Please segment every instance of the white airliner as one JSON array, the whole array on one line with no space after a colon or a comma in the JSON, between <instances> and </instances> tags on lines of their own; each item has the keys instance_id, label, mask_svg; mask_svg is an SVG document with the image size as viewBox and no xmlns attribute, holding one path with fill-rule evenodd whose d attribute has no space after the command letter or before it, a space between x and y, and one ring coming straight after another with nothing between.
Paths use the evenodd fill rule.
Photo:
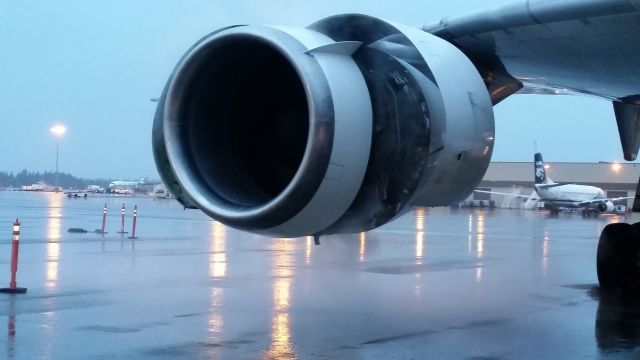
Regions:
<instances>
[{"instance_id":1,"label":"white airliner","mask_svg":"<svg viewBox=\"0 0 640 360\"><path fill-rule=\"evenodd\" d=\"M573 184L562 184L554 182L546 173L543 159L541 153L534 154L534 187L535 193L531 195L537 194L539 201L544 202L545 207L554 211L564 208L580 208L588 210L596 210L602 212L610 212L614 211L615 206L613 202L619 200L630 199L626 197L614 198L607 198L604 191L600 188L593 186ZM531 199L531 196L489 191L475 190L479 193L486 193Z\"/></svg>"},{"instance_id":2,"label":"white airliner","mask_svg":"<svg viewBox=\"0 0 640 360\"><path fill-rule=\"evenodd\" d=\"M144 185L144 179L142 179L138 181L126 181L118 180L111 182L108 186L109 189L123 189L139 187L139 186Z\"/></svg>"}]
</instances>

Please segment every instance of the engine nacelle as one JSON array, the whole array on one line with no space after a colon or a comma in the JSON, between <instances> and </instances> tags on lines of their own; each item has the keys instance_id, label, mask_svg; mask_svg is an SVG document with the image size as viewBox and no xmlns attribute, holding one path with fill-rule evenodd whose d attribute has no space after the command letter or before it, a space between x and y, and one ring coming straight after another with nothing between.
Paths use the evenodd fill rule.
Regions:
<instances>
[{"instance_id":1,"label":"engine nacelle","mask_svg":"<svg viewBox=\"0 0 640 360\"><path fill-rule=\"evenodd\" d=\"M615 205L612 201L608 200L603 203L600 203L598 206L598 210L601 212L613 212L615 209Z\"/></svg>"},{"instance_id":2,"label":"engine nacelle","mask_svg":"<svg viewBox=\"0 0 640 360\"><path fill-rule=\"evenodd\" d=\"M304 29L260 26L239 26L222 29L203 38L185 53L170 78L159 102L153 128L153 142L156 164L167 187L185 207L199 208L213 218L235 228L274 236L293 237L316 234L351 233L373 229L404 213L414 202L426 206L448 205L463 198L475 188L486 171L493 147L494 129L492 106L485 86L473 64L453 45L425 32L362 15L341 15L324 19Z\"/></svg>"}]
</instances>

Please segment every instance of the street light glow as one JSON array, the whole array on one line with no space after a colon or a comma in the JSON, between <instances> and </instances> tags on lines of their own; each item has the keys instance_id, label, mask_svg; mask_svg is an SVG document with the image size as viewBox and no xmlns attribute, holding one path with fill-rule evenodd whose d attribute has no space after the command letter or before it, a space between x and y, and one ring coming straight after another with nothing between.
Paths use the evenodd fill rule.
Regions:
<instances>
[{"instance_id":1,"label":"street light glow","mask_svg":"<svg viewBox=\"0 0 640 360\"><path fill-rule=\"evenodd\" d=\"M59 172L58 168L59 162L59 149L60 139L65 135L67 128L63 125L58 123L53 125L49 130L54 136L58 138L58 140L56 143L56 157L55 180L55 187L54 192L58 192L60 189L58 185L58 178Z\"/></svg>"},{"instance_id":2,"label":"street light glow","mask_svg":"<svg viewBox=\"0 0 640 360\"><path fill-rule=\"evenodd\" d=\"M611 164L611 170L616 174L620 172L622 168L622 165L619 163L615 163Z\"/></svg>"},{"instance_id":3,"label":"street light glow","mask_svg":"<svg viewBox=\"0 0 640 360\"><path fill-rule=\"evenodd\" d=\"M50 132L54 134L56 136L60 138L65 134L67 129L66 128L64 125L60 124L55 124L54 126L50 128Z\"/></svg>"}]
</instances>

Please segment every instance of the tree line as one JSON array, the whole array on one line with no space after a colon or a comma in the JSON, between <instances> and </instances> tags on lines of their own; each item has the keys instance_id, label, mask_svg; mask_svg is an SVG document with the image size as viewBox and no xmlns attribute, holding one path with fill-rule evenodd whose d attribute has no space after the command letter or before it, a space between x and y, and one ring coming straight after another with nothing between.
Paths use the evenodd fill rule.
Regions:
<instances>
[{"instance_id":1,"label":"tree line","mask_svg":"<svg viewBox=\"0 0 640 360\"><path fill-rule=\"evenodd\" d=\"M16 173L12 172L0 172L0 187L11 187L18 188L24 185L30 185L42 181L49 185L54 186L56 181L56 175L54 171L36 172L22 170ZM86 179L76 177L68 173L60 172L58 175L58 186L67 189L84 189L90 185L98 185L106 188L113 179Z\"/></svg>"}]
</instances>

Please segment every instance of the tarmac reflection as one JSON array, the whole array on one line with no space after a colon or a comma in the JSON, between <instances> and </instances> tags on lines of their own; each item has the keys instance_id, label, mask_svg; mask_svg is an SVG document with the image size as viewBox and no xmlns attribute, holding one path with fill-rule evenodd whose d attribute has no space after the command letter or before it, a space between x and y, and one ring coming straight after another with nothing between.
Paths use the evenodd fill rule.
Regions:
<instances>
[{"instance_id":1,"label":"tarmac reflection","mask_svg":"<svg viewBox=\"0 0 640 360\"><path fill-rule=\"evenodd\" d=\"M15 295L10 295L9 298L8 321L8 332L7 337L8 335L7 344L7 359L15 359L15 347L16 325Z\"/></svg>"},{"instance_id":2,"label":"tarmac reflection","mask_svg":"<svg viewBox=\"0 0 640 360\"><path fill-rule=\"evenodd\" d=\"M227 273L226 240L227 236L227 228L222 224L212 220L211 227L209 265L209 277L214 280L226 277ZM220 287L215 286L211 288L210 303L208 326L209 336L213 342L221 340L221 335L224 324L224 317L222 312L224 293L224 289Z\"/></svg>"},{"instance_id":3,"label":"tarmac reflection","mask_svg":"<svg viewBox=\"0 0 640 360\"><path fill-rule=\"evenodd\" d=\"M227 229L224 225L215 221L211 221L211 240L209 264L209 276L214 279L225 277L227 265L226 262L226 254L225 250L226 234Z\"/></svg>"},{"instance_id":4,"label":"tarmac reflection","mask_svg":"<svg viewBox=\"0 0 640 360\"><path fill-rule=\"evenodd\" d=\"M476 212L476 234L477 236L476 251L477 256L480 260L484 255L485 223L485 216L484 212Z\"/></svg>"},{"instance_id":5,"label":"tarmac reflection","mask_svg":"<svg viewBox=\"0 0 640 360\"><path fill-rule=\"evenodd\" d=\"M422 264L423 253L424 251L424 240L425 218L425 210L422 208L418 208L416 211L416 240L415 253L416 261L417 265Z\"/></svg>"},{"instance_id":6,"label":"tarmac reflection","mask_svg":"<svg viewBox=\"0 0 640 360\"><path fill-rule=\"evenodd\" d=\"M224 320L222 312L223 298L224 292L222 288L215 287L211 289L211 303L210 315L208 323L208 330L211 334L211 336L217 340L222 331L224 323Z\"/></svg>"},{"instance_id":7,"label":"tarmac reflection","mask_svg":"<svg viewBox=\"0 0 640 360\"><path fill-rule=\"evenodd\" d=\"M121 236L112 231L104 239L117 251L100 252L100 234L79 235L66 232L67 226L93 226L105 199L72 200L51 198L46 193L0 192L0 212L23 219L25 225L19 283L29 288L29 293L15 298L15 310L7 297L0 297L3 333L0 339L0 359L244 359L385 359L400 358L429 359L632 359L640 354L640 303L629 297L604 296L593 301L584 294L597 281L594 256L597 249L598 229L615 217L584 218L567 214L548 221L544 212L524 212L519 210L441 209L415 210L360 239L358 234L327 237L319 247L311 239L273 239L251 235L217 224L198 212L185 212L178 202L164 203L141 197L133 200L145 206L145 235L133 253L119 251ZM0 244L4 281L8 278L11 247L8 239ZM640 221L638 214L627 222Z\"/></svg>"},{"instance_id":8,"label":"tarmac reflection","mask_svg":"<svg viewBox=\"0 0 640 360\"><path fill-rule=\"evenodd\" d=\"M366 232L361 232L359 235L359 260L361 263L364 262L366 253Z\"/></svg>"},{"instance_id":9,"label":"tarmac reflection","mask_svg":"<svg viewBox=\"0 0 640 360\"><path fill-rule=\"evenodd\" d=\"M310 265L311 263L311 259L312 249L314 245L313 238L312 236L307 236L306 239L305 258L305 263L306 265Z\"/></svg>"},{"instance_id":10,"label":"tarmac reflection","mask_svg":"<svg viewBox=\"0 0 640 360\"><path fill-rule=\"evenodd\" d=\"M624 294L616 292L604 291L598 288L590 289L590 295L599 301L596 317L595 326L595 335L598 347L604 352L616 352L617 350L634 349L640 347L640 297L636 294Z\"/></svg>"},{"instance_id":11,"label":"tarmac reflection","mask_svg":"<svg viewBox=\"0 0 640 360\"><path fill-rule=\"evenodd\" d=\"M545 228L542 246L542 273L543 275L547 275L548 269L548 265L549 243L549 231Z\"/></svg>"},{"instance_id":12,"label":"tarmac reflection","mask_svg":"<svg viewBox=\"0 0 640 360\"><path fill-rule=\"evenodd\" d=\"M271 343L264 359L296 359L296 354L294 350L291 338L290 316L289 312L294 261L294 255L296 240L290 239L275 239L272 248L274 251L272 273L275 278L273 285L273 314L271 332Z\"/></svg>"},{"instance_id":13,"label":"tarmac reflection","mask_svg":"<svg viewBox=\"0 0 640 360\"><path fill-rule=\"evenodd\" d=\"M475 230L476 234L476 255L479 260L483 259L484 254L485 226L485 214L482 210L475 213L476 222L476 226ZM476 282L481 282L482 280L483 271L482 264L480 263L476 266L475 273L475 278Z\"/></svg>"},{"instance_id":14,"label":"tarmac reflection","mask_svg":"<svg viewBox=\"0 0 640 360\"><path fill-rule=\"evenodd\" d=\"M424 208L417 208L415 213L416 217L416 236L415 253L416 265L423 265L424 246L424 242L425 218L425 212ZM416 272L415 277L414 295L418 298L422 295L422 283L421 272Z\"/></svg>"},{"instance_id":15,"label":"tarmac reflection","mask_svg":"<svg viewBox=\"0 0 640 360\"><path fill-rule=\"evenodd\" d=\"M46 256L47 260L45 270L46 285L47 290L55 290L57 287L58 279L60 252L61 225L62 211L62 195L58 193L48 193L47 196L48 205L47 222L47 233Z\"/></svg>"},{"instance_id":16,"label":"tarmac reflection","mask_svg":"<svg viewBox=\"0 0 640 360\"><path fill-rule=\"evenodd\" d=\"M472 248L473 228L473 216L474 215L470 214L468 216L468 240L467 249L468 253L471 253L472 252Z\"/></svg>"}]
</instances>

